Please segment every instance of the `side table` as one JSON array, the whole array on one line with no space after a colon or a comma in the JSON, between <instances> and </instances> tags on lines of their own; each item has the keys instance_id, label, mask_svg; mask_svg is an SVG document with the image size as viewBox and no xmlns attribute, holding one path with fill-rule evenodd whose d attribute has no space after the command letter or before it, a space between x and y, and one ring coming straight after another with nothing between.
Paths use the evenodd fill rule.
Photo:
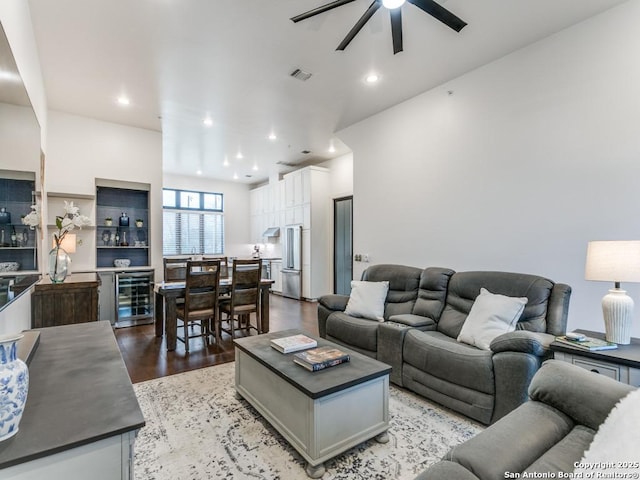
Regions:
<instances>
[{"instance_id":1,"label":"side table","mask_svg":"<svg viewBox=\"0 0 640 480\"><path fill-rule=\"evenodd\" d=\"M632 338L630 345L618 345L618 349L595 351L586 351L558 342L552 342L550 346L555 359L568 362L596 373L602 374L619 381L640 388L640 339ZM578 332L594 338L604 339L604 333L585 330L575 330Z\"/></svg>"},{"instance_id":2,"label":"side table","mask_svg":"<svg viewBox=\"0 0 640 480\"><path fill-rule=\"evenodd\" d=\"M77 273L67 277L63 283L52 283L49 277L45 276L35 285L31 299L31 328L38 328L98 321L98 288L100 284L100 280L96 273Z\"/></svg>"}]
</instances>

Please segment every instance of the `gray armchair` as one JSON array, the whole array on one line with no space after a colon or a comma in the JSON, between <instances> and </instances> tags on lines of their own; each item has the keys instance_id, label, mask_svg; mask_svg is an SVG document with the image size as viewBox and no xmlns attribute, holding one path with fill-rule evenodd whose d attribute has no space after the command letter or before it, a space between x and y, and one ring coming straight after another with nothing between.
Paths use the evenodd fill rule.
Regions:
<instances>
[{"instance_id":1,"label":"gray armchair","mask_svg":"<svg viewBox=\"0 0 640 480\"><path fill-rule=\"evenodd\" d=\"M506 472L521 475L526 471L530 478L557 478L559 472L573 472L575 462L579 461L591 443L596 432L616 403L635 388L570 364L550 359L543 364L534 377L529 389L530 401L525 403L473 438L449 451L443 459L418 476L415 480L493 480L505 477ZM533 477L537 474L554 473L556 477Z\"/></svg>"}]
</instances>

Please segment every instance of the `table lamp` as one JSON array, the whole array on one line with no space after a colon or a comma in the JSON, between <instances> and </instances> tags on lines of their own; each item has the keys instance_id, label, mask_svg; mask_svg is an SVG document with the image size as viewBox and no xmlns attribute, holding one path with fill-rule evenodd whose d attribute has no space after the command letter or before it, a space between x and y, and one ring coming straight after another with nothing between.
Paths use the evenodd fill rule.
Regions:
<instances>
[{"instance_id":1,"label":"table lamp","mask_svg":"<svg viewBox=\"0 0 640 480\"><path fill-rule=\"evenodd\" d=\"M585 273L586 280L601 281L614 281L614 287L602 298L602 307L605 326L605 337L607 341L622 344L630 344L634 302L620 287L620 282L640 282L640 241L592 241L588 243Z\"/></svg>"},{"instance_id":2,"label":"table lamp","mask_svg":"<svg viewBox=\"0 0 640 480\"><path fill-rule=\"evenodd\" d=\"M60 247L67 253L76 253L76 249L77 239L76 234L67 233L63 238ZM56 246L54 238L52 240L52 247Z\"/></svg>"}]
</instances>

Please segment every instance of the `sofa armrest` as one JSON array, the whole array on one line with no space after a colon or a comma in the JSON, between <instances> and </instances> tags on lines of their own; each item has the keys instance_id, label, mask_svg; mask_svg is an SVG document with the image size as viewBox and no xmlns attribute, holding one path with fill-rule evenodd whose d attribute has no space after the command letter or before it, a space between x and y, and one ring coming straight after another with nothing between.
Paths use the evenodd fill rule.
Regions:
<instances>
[{"instance_id":1,"label":"sofa armrest","mask_svg":"<svg viewBox=\"0 0 640 480\"><path fill-rule=\"evenodd\" d=\"M378 339L377 360L392 366L392 371L390 375L390 381L399 386L403 386L402 376L403 358L403 346L406 333L413 328L404 324L388 321L379 324L378 331Z\"/></svg>"},{"instance_id":2,"label":"sofa armrest","mask_svg":"<svg viewBox=\"0 0 640 480\"><path fill-rule=\"evenodd\" d=\"M493 340L490 345L491 350L495 353L504 352L515 352L526 353L541 357L547 356L550 352L550 344L554 341L555 337L547 333L533 332L522 330L515 331L500 335Z\"/></svg>"},{"instance_id":3,"label":"sofa armrest","mask_svg":"<svg viewBox=\"0 0 640 480\"><path fill-rule=\"evenodd\" d=\"M460 464L447 460L443 460L431 466L419 475L413 480L478 480L478 477Z\"/></svg>"},{"instance_id":4,"label":"sofa armrest","mask_svg":"<svg viewBox=\"0 0 640 480\"><path fill-rule=\"evenodd\" d=\"M349 300L349 296L332 294L321 296L318 300L317 312L318 328L319 334L321 338L326 338L326 323L329 316L336 311L344 311Z\"/></svg>"},{"instance_id":5,"label":"sofa armrest","mask_svg":"<svg viewBox=\"0 0 640 480\"><path fill-rule=\"evenodd\" d=\"M431 318L425 316L413 314L399 314L397 315L393 315L389 317L389 321L404 325L424 331L429 330L436 330L436 322Z\"/></svg>"},{"instance_id":6,"label":"sofa armrest","mask_svg":"<svg viewBox=\"0 0 640 480\"><path fill-rule=\"evenodd\" d=\"M617 402L635 388L607 377L568 363L557 360L550 360L545 362L535 376L529 388L529 395L532 400L542 402L561 411L579 423L596 430L604 421Z\"/></svg>"},{"instance_id":7,"label":"sofa armrest","mask_svg":"<svg viewBox=\"0 0 640 480\"><path fill-rule=\"evenodd\" d=\"M331 294L326 295L322 296L318 299L319 304L323 305L325 307L330 310L337 311L345 311L349 298L350 297L345 295Z\"/></svg>"}]
</instances>

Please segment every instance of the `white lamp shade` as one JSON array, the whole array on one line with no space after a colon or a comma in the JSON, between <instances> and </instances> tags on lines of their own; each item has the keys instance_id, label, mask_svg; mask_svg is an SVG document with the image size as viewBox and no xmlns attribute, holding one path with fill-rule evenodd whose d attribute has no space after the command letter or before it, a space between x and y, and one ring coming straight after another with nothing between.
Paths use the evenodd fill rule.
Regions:
<instances>
[{"instance_id":1,"label":"white lamp shade","mask_svg":"<svg viewBox=\"0 0 640 480\"><path fill-rule=\"evenodd\" d=\"M76 234L67 233L63 238L60 247L68 253L76 253L76 245L77 241L76 238ZM52 239L52 247L56 247L55 240L56 239Z\"/></svg>"},{"instance_id":2,"label":"white lamp shade","mask_svg":"<svg viewBox=\"0 0 640 480\"><path fill-rule=\"evenodd\" d=\"M588 243L585 273L585 280L623 282L640 282L640 241L592 241Z\"/></svg>"}]
</instances>

